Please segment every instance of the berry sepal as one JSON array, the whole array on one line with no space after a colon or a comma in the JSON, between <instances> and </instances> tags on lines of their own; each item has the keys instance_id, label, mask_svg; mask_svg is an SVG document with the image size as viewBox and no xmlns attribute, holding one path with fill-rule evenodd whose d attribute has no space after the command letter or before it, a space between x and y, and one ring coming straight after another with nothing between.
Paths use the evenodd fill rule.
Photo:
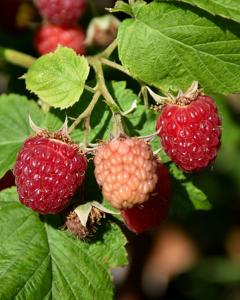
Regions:
<instances>
[{"instance_id":1,"label":"berry sepal","mask_svg":"<svg viewBox=\"0 0 240 300\"><path fill-rule=\"evenodd\" d=\"M84 239L94 234L97 229L97 225L100 225L101 221L106 215L106 213L111 214L120 214L108 209L98 202L96 201L92 201L78 206L72 211L67 215L64 227L64 229L68 228L68 231L72 233L76 238L80 239Z\"/></svg>"}]
</instances>

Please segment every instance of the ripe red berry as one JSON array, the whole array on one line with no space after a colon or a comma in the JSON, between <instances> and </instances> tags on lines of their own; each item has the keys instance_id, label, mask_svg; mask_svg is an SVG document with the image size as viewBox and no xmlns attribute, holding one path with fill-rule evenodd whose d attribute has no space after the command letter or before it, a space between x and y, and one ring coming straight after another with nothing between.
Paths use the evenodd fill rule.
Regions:
<instances>
[{"instance_id":1,"label":"ripe red berry","mask_svg":"<svg viewBox=\"0 0 240 300\"><path fill-rule=\"evenodd\" d=\"M85 12L86 6L86 0L35 0L35 2L42 16L44 17L50 22L54 24L63 25L71 25L77 22L77 21L81 15Z\"/></svg>"},{"instance_id":2,"label":"ripe red berry","mask_svg":"<svg viewBox=\"0 0 240 300\"><path fill-rule=\"evenodd\" d=\"M38 212L44 214L54 214L59 212L68 205L72 197L75 193L78 187L83 183L85 171L87 166L86 158L80 153L78 147L68 142L67 139L63 140L46 136L41 136L37 135L29 138L25 141L21 150L18 155L14 169L14 173L16 180L16 184L20 200L25 206L29 207Z\"/></svg>"},{"instance_id":3,"label":"ripe red berry","mask_svg":"<svg viewBox=\"0 0 240 300\"><path fill-rule=\"evenodd\" d=\"M186 172L190 172L197 171L208 166L215 158L220 144L221 130L221 123L216 105L211 97L198 93L198 95L187 104L181 104L181 97L178 99L176 104L168 104L163 108L162 113L157 122L156 130L159 130L159 134L163 148L169 156L180 168ZM182 100L189 100L185 98Z\"/></svg>"},{"instance_id":4,"label":"ripe red berry","mask_svg":"<svg viewBox=\"0 0 240 300\"><path fill-rule=\"evenodd\" d=\"M158 180L155 188L153 192L149 195L149 200L139 205L137 205L129 209L122 211L122 216L126 225L128 229L136 233L140 233L154 228L160 225L163 220L167 214L170 200L171 193L171 189L170 178L168 170L164 165L158 162L157 168L157 172Z\"/></svg>"},{"instance_id":5,"label":"ripe red berry","mask_svg":"<svg viewBox=\"0 0 240 300\"><path fill-rule=\"evenodd\" d=\"M34 38L34 44L36 49L40 55L43 55L52 52L56 49L58 45L60 45L71 48L78 54L85 54L85 34L82 28L78 26L61 26L49 24L45 24L40 27L36 32Z\"/></svg>"},{"instance_id":6,"label":"ripe red berry","mask_svg":"<svg viewBox=\"0 0 240 300\"><path fill-rule=\"evenodd\" d=\"M105 198L117 209L126 209L131 207L138 203L142 203L148 200L149 194L154 190L157 180L156 170L157 164L156 160L150 147L145 141L135 138L118 137L107 143L104 143L98 147L94 158L96 179L99 185L102 186L102 191Z\"/></svg>"}]
</instances>

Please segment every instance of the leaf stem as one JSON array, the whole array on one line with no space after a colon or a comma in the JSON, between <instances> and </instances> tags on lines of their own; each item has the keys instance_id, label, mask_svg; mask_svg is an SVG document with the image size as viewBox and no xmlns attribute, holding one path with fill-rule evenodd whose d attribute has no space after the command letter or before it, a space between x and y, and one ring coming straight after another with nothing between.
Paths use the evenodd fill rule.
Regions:
<instances>
[{"instance_id":1,"label":"leaf stem","mask_svg":"<svg viewBox=\"0 0 240 300\"><path fill-rule=\"evenodd\" d=\"M95 88L93 88L91 87L86 84L85 83L84 89L94 94L95 92Z\"/></svg>"},{"instance_id":2,"label":"leaf stem","mask_svg":"<svg viewBox=\"0 0 240 300\"><path fill-rule=\"evenodd\" d=\"M101 61L96 57L94 58L92 58L89 62L93 67L95 71L97 79L98 84L98 88L105 99L106 102L111 109L113 113L119 112L120 114L120 109L112 97L106 86L106 85L103 72L102 65Z\"/></svg>"},{"instance_id":3,"label":"leaf stem","mask_svg":"<svg viewBox=\"0 0 240 300\"><path fill-rule=\"evenodd\" d=\"M118 42L117 39L118 38L114 39L112 43L102 52L97 56L108 58L113 52L117 47Z\"/></svg>"},{"instance_id":4,"label":"leaf stem","mask_svg":"<svg viewBox=\"0 0 240 300\"><path fill-rule=\"evenodd\" d=\"M85 118L85 122L84 137L84 146L87 147L88 145L88 139L90 127L90 115L89 115Z\"/></svg>"},{"instance_id":5,"label":"leaf stem","mask_svg":"<svg viewBox=\"0 0 240 300\"><path fill-rule=\"evenodd\" d=\"M129 76L130 76L130 74L128 70L121 65L117 63L111 61L105 58L102 58L100 59L103 64L109 66L122 72Z\"/></svg>"},{"instance_id":6,"label":"leaf stem","mask_svg":"<svg viewBox=\"0 0 240 300\"><path fill-rule=\"evenodd\" d=\"M20 66L24 68L28 68L33 64L36 59L32 56L25 54L21 52L10 49L4 49L3 51L3 55L6 61L12 64L14 64Z\"/></svg>"},{"instance_id":7,"label":"leaf stem","mask_svg":"<svg viewBox=\"0 0 240 300\"><path fill-rule=\"evenodd\" d=\"M91 101L88 106L75 120L69 128L68 133L70 134L83 119L89 117L101 94L101 91L98 89L97 89Z\"/></svg>"}]
</instances>

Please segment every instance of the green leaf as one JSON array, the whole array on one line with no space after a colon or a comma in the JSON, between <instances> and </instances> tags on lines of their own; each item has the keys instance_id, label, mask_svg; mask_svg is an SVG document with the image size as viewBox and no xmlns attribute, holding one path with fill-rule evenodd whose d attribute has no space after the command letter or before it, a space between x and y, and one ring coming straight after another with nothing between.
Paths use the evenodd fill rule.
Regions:
<instances>
[{"instance_id":1,"label":"green leaf","mask_svg":"<svg viewBox=\"0 0 240 300\"><path fill-rule=\"evenodd\" d=\"M19 95L13 94L8 95L4 95L0 96L0 178L6 173L6 171L13 167L17 154L20 149L22 144L26 138L30 135L32 131L29 125L28 119L30 114L32 119L38 126L54 130L58 129L61 125L61 123L57 118L50 114L45 114L42 112L34 101L30 101L25 97Z\"/></svg>"},{"instance_id":2,"label":"green leaf","mask_svg":"<svg viewBox=\"0 0 240 300\"><path fill-rule=\"evenodd\" d=\"M239 37L240 27L237 23L229 21L221 24L222 19L215 17L215 18L206 13L201 12L196 8L187 9L178 5L152 2L151 4L142 6L138 11L134 19L128 19L122 22L119 29L118 36L118 46L119 54L122 64L129 70L133 77L163 90L163 91L185 89L189 87L192 81L197 80L208 91L226 94L240 91L240 82L236 76L240 71L240 41Z\"/></svg>"},{"instance_id":3,"label":"green leaf","mask_svg":"<svg viewBox=\"0 0 240 300\"><path fill-rule=\"evenodd\" d=\"M174 0L176 1L188 3L190 4L198 7L205 10L214 15L218 15L223 17L229 19L239 22L240 22L240 4L239 0L210 0L206 1L200 0ZM164 0L167 1L173 1L171 0Z\"/></svg>"},{"instance_id":4,"label":"green leaf","mask_svg":"<svg viewBox=\"0 0 240 300\"><path fill-rule=\"evenodd\" d=\"M89 243L77 240L65 232L57 229L50 225L55 217L50 215L47 222L42 222L36 213L26 208L17 201L17 196L15 188L12 188L0 193L0 267L0 299L32 299L36 300L49 299L84 299L88 300L97 299L113 299L113 293L112 285L109 273L109 268L126 264L126 253L124 247L126 240L117 225L107 223L99 237Z\"/></svg>"},{"instance_id":5,"label":"green leaf","mask_svg":"<svg viewBox=\"0 0 240 300\"><path fill-rule=\"evenodd\" d=\"M211 209L211 205L206 195L197 187L192 182L190 177L184 174L175 164L171 163L169 167L170 172L172 176L172 186L173 184L172 191L173 193L172 198L171 213L175 215L184 216L194 209L199 210L207 210Z\"/></svg>"},{"instance_id":6,"label":"green leaf","mask_svg":"<svg viewBox=\"0 0 240 300\"><path fill-rule=\"evenodd\" d=\"M118 12L122 12L127 14L131 16L133 16L132 10L130 5L123 1L119 0L118 2L117 0L113 8L108 9L110 13Z\"/></svg>"},{"instance_id":7,"label":"green leaf","mask_svg":"<svg viewBox=\"0 0 240 300\"><path fill-rule=\"evenodd\" d=\"M85 57L77 55L72 49L64 47L58 47L56 51L42 56L33 63L25 76L27 89L35 93L38 97L51 106L63 109L71 106L78 101L83 91L85 82L89 73L89 66Z\"/></svg>"}]
</instances>

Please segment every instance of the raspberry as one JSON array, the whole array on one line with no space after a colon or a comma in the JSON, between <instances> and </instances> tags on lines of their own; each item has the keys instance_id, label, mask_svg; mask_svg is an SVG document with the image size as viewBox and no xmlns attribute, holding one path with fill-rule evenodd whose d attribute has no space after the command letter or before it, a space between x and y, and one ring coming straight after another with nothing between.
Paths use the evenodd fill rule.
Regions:
<instances>
[{"instance_id":1,"label":"raspberry","mask_svg":"<svg viewBox=\"0 0 240 300\"><path fill-rule=\"evenodd\" d=\"M78 147L72 144L66 139L59 139L55 136L41 136L37 135L27 139L24 143L22 149L18 155L14 169L14 174L16 178L16 184L20 200L25 206L29 207L38 212L44 214L54 214L60 212L68 204L79 186L83 183L85 171L87 166L86 158L80 153Z\"/></svg>"},{"instance_id":2,"label":"raspberry","mask_svg":"<svg viewBox=\"0 0 240 300\"><path fill-rule=\"evenodd\" d=\"M187 101L186 97L181 97L176 100L178 104L168 104L163 108L162 113L157 122L156 130L160 130L159 134L163 148L172 160L174 162L185 172L190 172L197 171L209 165L215 158L220 144L221 128L220 129L221 124L216 105L211 97L199 93L191 100L189 104L181 104L181 101Z\"/></svg>"},{"instance_id":3,"label":"raspberry","mask_svg":"<svg viewBox=\"0 0 240 300\"><path fill-rule=\"evenodd\" d=\"M82 28L78 26L61 26L49 24L45 24L38 29L35 34L34 39L34 44L36 49L40 55L43 55L54 51L57 47L59 45L65 46L73 49L76 53L81 54L85 54L85 34Z\"/></svg>"},{"instance_id":4,"label":"raspberry","mask_svg":"<svg viewBox=\"0 0 240 300\"><path fill-rule=\"evenodd\" d=\"M171 190L170 178L168 170L164 165L158 162L157 168L157 172L158 180L155 188L153 192L149 195L149 200L139 205L134 206L130 209L122 211L122 216L126 225L127 225L128 229L136 233L140 233L144 231L152 229L158 226L163 220L167 214L170 200Z\"/></svg>"},{"instance_id":5,"label":"raspberry","mask_svg":"<svg viewBox=\"0 0 240 300\"><path fill-rule=\"evenodd\" d=\"M157 164L154 156L149 145L145 142L136 138L132 138L118 137L107 143L104 143L98 147L94 158L96 179L99 185L102 186L103 195L112 205L114 207L118 209L125 209L130 208L136 204L142 203L148 200L149 194L154 190L157 180L156 170Z\"/></svg>"},{"instance_id":6,"label":"raspberry","mask_svg":"<svg viewBox=\"0 0 240 300\"><path fill-rule=\"evenodd\" d=\"M44 17L50 22L54 24L63 25L70 25L76 23L79 17L85 12L86 6L86 1L84 0L36 0L35 2L42 16Z\"/></svg>"}]
</instances>

